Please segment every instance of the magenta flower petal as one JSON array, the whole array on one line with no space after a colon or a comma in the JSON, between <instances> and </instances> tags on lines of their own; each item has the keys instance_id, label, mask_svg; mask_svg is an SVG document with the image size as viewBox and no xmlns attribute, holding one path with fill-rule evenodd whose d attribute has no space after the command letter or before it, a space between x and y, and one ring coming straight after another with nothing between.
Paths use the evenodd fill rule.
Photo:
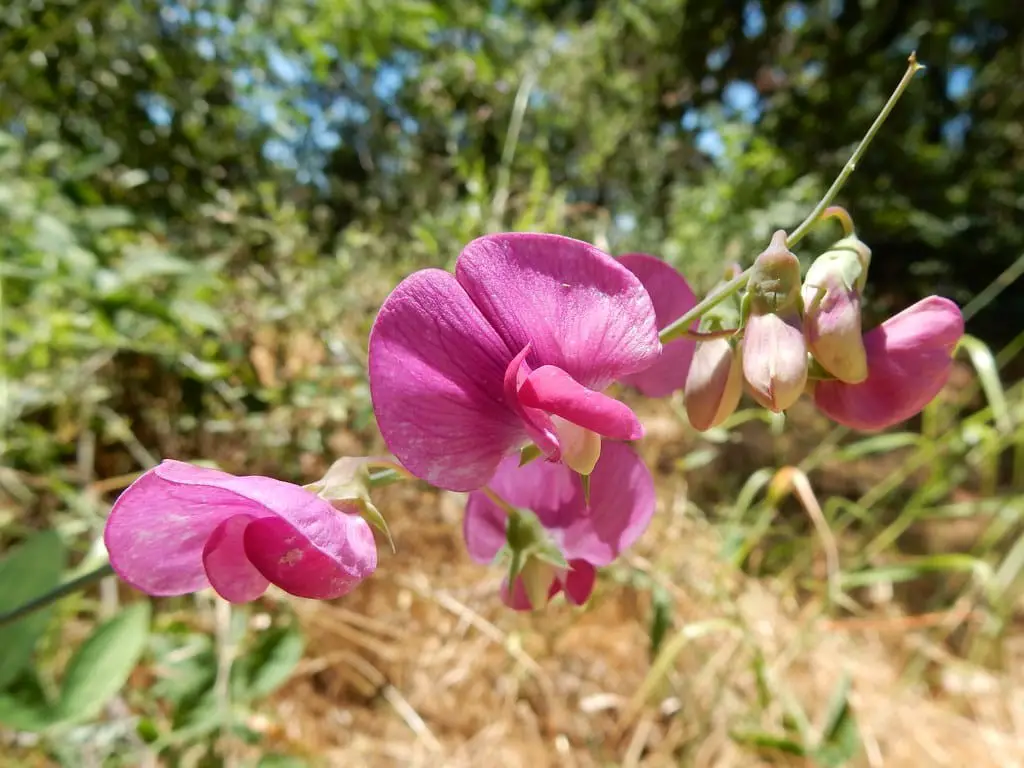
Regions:
<instances>
[{"instance_id":1,"label":"magenta flower petal","mask_svg":"<svg viewBox=\"0 0 1024 768\"><path fill-rule=\"evenodd\" d=\"M593 591L596 581L596 570L594 566L585 560L570 560L570 569L565 575L561 585L569 601L577 605L582 605L586 603Z\"/></svg>"},{"instance_id":2,"label":"magenta flower petal","mask_svg":"<svg viewBox=\"0 0 1024 768\"><path fill-rule=\"evenodd\" d=\"M506 370L504 380L504 390L505 400L522 420L528 435L546 457L556 461L560 458L560 442L550 416L537 408L528 407L521 402L519 391L532 371L525 360L530 351L530 345L526 345L513 359Z\"/></svg>"},{"instance_id":3,"label":"magenta flower petal","mask_svg":"<svg viewBox=\"0 0 1024 768\"><path fill-rule=\"evenodd\" d=\"M584 560L573 560L569 562L570 569L562 574L553 576L547 599L551 599L561 592L565 593L567 601L578 606L586 603L593 591L596 581L597 572L594 566ZM515 582L514 587L510 590L506 579L502 584L501 599L506 606L518 611L529 611L534 609L529 598L522 578L518 577Z\"/></svg>"},{"instance_id":4,"label":"magenta flower petal","mask_svg":"<svg viewBox=\"0 0 1024 768\"><path fill-rule=\"evenodd\" d=\"M532 510L568 559L582 559L596 566L607 565L636 541L649 524L655 510L655 496L653 478L644 463L628 445L606 441L591 478L590 507L584 505L584 495L579 477L564 465L537 460L519 468L516 457L509 457L503 461L488 487L513 506ZM505 542L506 514L481 491L469 494L464 522L464 532L470 554L476 562L489 563Z\"/></svg>"},{"instance_id":5,"label":"magenta flower petal","mask_svg":"<svg viewBox=\"0 0 1024 768\"><path fill-rule=\"evenodd\" d=\"M203 549L203 565L211 586L226 600L236 603L244 603L254 600L264 593L270 582L252 564L246 556L243 543L243 534L253 518L248 515L236 515L225 519L213 530Z\"/></svg>"},{"instance_id":6,"label":"magenta flower petal","mask_svg":"<svg viewBox=\"0 0 1024 768\"><path fill-rule=\"evenodd\" d=\"M273 583L293 595L314 599L332 599L346 594L364 578L368 565L364 553L376 551L372 531L362 518L335 512L335 515L347 523L349 528L333 555L323 552L282 518L265 518L254 522L246 528L244 536L245 551L253 565ZM352 562L360 565L353 569Z\"/></svg>"},{"instance_id":7,"label":"magenta flower petal","mask_svg":"<svg viewBox=\"0 0 1024 768\"><path fill-rule=\"evenodd\" d=\"M283 539L295 539L291 545L309 553L307 568L318 565L317 554L333 563L335 581L355 582L370 575L376 567L376 548L368 524L359 517L338 512L327 501L298 486L266 477L241 477L176 461L165 461L144 474L119 497L108 518L104 536L112 567L126 582L151 595L175 595L196 591L211 585L229 600L240 600L253 593L260 582L240 562L239 535L245 557L264 578L300 596L308 596L311 591L297 588L265 555L276 550L252 546L249 539L270 528ZM309 578L321 586L324 579L311 569Z\"/></svg>"},{"instance_id":8,"label":"magenta flower petal","mask_svg":"<svg viewBox=\"0 0 1024 768\"><path fill-rule=\"evenodd\" d=\"M533 607L528 595L522 578L518 577L510 590L507 579L503 581L500 594L503 603L507 606L517 611L532 611ZM560 584L553 578L548 598L549 600L557 594L560 590Z\"/></svg>"},{"instance_id":9,"label":"magenta flower petal","mask_svg":"<svg viewBox=\"0 0 1024 768\"><path fill-rule=\"evenodd\" d=\"M552 365L562 369L582 385L599 391L623 376L646 369L659 357L660 349L652 301L638 278L610 256L584 242L552 234L510 233L482 236L468 244L457 259L456 278L511 351L515 352L532 343L531 366Z\"/></svg>"},{"instance_id":10,"label":"magenta flower petal","mask_svg":"<svg viewBox=\"0 0 1024 768\"><path fill-rule=\"evenodd\" d=\"M503 398L505 372L511 358L530 341L509 348L452 275L432 268L412 274L395 288L381 309L372 330L369 343L369 369L372 400L380 431L390 451L414 474L432 484L456 491L474 489L486 482L504 455L528 435L521 421Z\"/></svg>"},{"instance_id":11,"label":"magenta flower petal","mask_svg":"<svg viewBox=\"0 0 1024 768\"><path fill-rule=\"evenodd\" d=\"M814 391L815 403L826 415L839 423L864 431L877 431L904 421L921 411L946 385L952 366L952 354L964 331L963 317L956 304L944 298L931 295L890 318L864 336L868 367L867 379L856 385L831 380L817 382Z\"/></svg>"},{"instance_id":12,"label":"magenta flower petal","mask_svg":"<svg viewBox=\"0 0 1024 768\"><path fill-rule=\"evenodd\" d=\"M618 261L637 276L651 297L656 316L656 323L659 331L683 315L697 304L697 298L684 277L665 261L645 254L634 253L620 256ZM647 397L665 397L684 387L696 344L690 339L678 339L664 345L662 353L656 362L644 371L624 377L622 381L634 387ZM699 319L693 322L690 329L696 331L699 326Z\"/></svg>"},{"instance_id":13,"label":"magenta flower petal","mask_svg":"<svg viewBox=\"0 0 1024 768\"><path fill-rule=\"evenodd\" d=\"M556 415L606 437L622 440L637 440L643 437L643 428L638 418L628 406L612 398L584 387L563 370L546 364L530 373L520 387L518 393L519 400L523 405Z\"/></svg>"}]
</instances>

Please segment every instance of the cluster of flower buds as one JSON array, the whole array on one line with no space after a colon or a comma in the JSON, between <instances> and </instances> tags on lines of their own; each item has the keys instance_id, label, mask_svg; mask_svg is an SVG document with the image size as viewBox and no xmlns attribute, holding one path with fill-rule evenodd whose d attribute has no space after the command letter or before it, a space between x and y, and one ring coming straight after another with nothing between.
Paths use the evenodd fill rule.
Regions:
<instances>
[{"instance_id":1,"label":"cluster of flower buds","mask_svg":"<svg viewBox=\"0 0 1024 768\"><path fill-rule=\"evenodd\" d=\"M786 247L786 234L779 230L755 261L740 305L727 299L705 315L699 332L716 338L698 340L684 395L690 422L701 431L720 424L739 406L741 385L758 404L776 413L788 409L807 391L819 409L836 422L860 430L877 432L914 416L941 391L951 371L953 351L964 333L963 315L953 302L935 295L922 300L862 335L861 305L872 251L853 234L843 238L814 260L801 282L799 261Z\"/></svg>"},{"instance_id":2,"label":"cluster of flower buds","mask_svg":"<svg viewBox=\"0 0 1024 768\"><path fill-rule=\"evenodd\" d=\"M838 422L860 429L881 429L910 417L935 396L946 381L964 324L955 304L930 296L862 336L860 307L871 251L853 236L842 239L813 263L805 279L780 230L754 262L743 297L730 293L737 280L723 282L711 292L720 300L679 338L662 345L659 332L694 310L698 301L683 276L663 261L638 253L615 259L586 243L552 234L499 234L476 239L461 252L454 273L424 269L402 280L383 304L368 340L370 390L378 426L399 471L451 491L469 492L463 531L470 557L483 564L499 560L507 569L501 596L514 609L539 608L559 592L578 605L589 599L598 568L611 563L644 532L655 511L652 475L628 443L641 439L645 430L631 407L606 392L615 383L631 386L650 397L664 397L682 388L689 420L700 431L720 424L737 409L744 389L764 408L783 412L810 390L819 409ZM378 558L371 524L388 533L369 496L371 459L342 459L317 483L302 487L266 477L242 477L170 460L147 472L116 501L104 533L113 568L127 581L152 595L182 594L210 586L228 601L244 602L260 596L270 584L301 597L327 599L343 595L375 570Z\"/></svg>"}]
</instances>

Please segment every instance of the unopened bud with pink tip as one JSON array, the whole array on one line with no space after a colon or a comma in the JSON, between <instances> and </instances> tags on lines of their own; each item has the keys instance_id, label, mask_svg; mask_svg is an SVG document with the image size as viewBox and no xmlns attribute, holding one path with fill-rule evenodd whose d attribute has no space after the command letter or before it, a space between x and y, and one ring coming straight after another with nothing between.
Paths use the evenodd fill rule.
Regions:
<instances>
[{"instance_id":1,"label":"unopened bud with pink tip","mask_svg":"<svg viewBox=\"0 0 1024 768\"><path fill-rule=\"evenodd\" d=\"M807 378L807 349L800 318L801 286L799 260L786 248L786 233L780 230L775 233L768 248L760 254L754 263L744 299L744 314L746 318L742 348L743 373L751 396L762 406L774 412L780 412L792 406L803 392Z\"/></svg>"},{"instance_id":2,"label":"unopened bud with pink tip","mask_svg":"<svg viewBox=\"0 0 1024 768\"><path fill-rule=\"evenodd\" d=\"M868 374L867 360L862 336L861 315L861 298L867 276L871 253L869 248L853 234L839 241L815 260L807 272L801 293L804 305L804 333L811 352L824 369L841 381L849 383L859 383L865 380Z\"/></svg>"},{"instance_id":3,"label":"unopened bud with pink tip","mask_svg":"<svg viewBox=\"0 0 1024 768\"><path fill-rule=\"evenodd\" d=\"M689 421L696 430L705 431L717 426L735 412L742 394L742 371L738 341L733 338L713 338L699 341L696 345L684 388L684 401ZM701 320L700 333L716 333L738 328L740 316L738 303L734 297L729 297L706 313ZM725 284L721 284L711 291L712 296Z\"/></svg>"}]
</instances>

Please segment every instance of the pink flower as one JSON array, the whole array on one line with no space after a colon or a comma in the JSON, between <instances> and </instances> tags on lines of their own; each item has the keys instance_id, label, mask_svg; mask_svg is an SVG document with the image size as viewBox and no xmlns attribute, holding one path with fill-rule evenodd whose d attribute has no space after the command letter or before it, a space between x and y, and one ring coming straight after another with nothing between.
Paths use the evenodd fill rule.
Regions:
<instances>
[{"instance_id":1,"label":"pink flower","mask_svg":"<svg viewBox=\"0 0 1024 768\"><path fill-rule=\"evenodd\" d=\"M944 387L952 367L952 354L964 331L964 321L959 308L948 299L931 295L890 318L864 336L868 372L865 380L857 385L835 380L818 381L814 388L814 399L819 409L837 422L863 431L877 431L901 422L920 412Z\"/></svg>"},{"instance_id":2,"label":"pink flower","mask_svg":"<svg viewBox=\"0 0 1024 768\"><path fill-rule=\"evenodd\" d=\"M596 435L622 440L639 440L644 430L630 408L600 392L613 381L649 367L661 351L651 299L638 278L612 258L586 243L555 235L516 233L487 236L473 241L460 253L454 275L434 268L416 272L398 285L382 306L370 336L369 367L371 394L378 425L388 448L410 472L436 486L457 491L474 490L489 480L503 457L533 440L549 460L562 461L584 474L592 469L601 445Z\"/></svg>"},{"instance_id":3,"label":"pink flower","mask_svg":"<svg viewBox=\"0 0 1024 768\"><path fill-rule=\"evenodd\" d=\"M595 581L595 568L610 564L644 532L653 516L655 501L653 478L643 462L629 446L621 443L606 443L591 479L590 504L586 506L580 477L563 465L538 460L519 468L516 457L507 457L500 465L488 487L514 507L527 509L535 514L544 531L569 564L569 569L561 572L551 566L548 598L564 590L570 602L580 605L588 599ZM481 564L491 564L506 542L508 515L481 490L469 495L464 521L464 534L470 556ZM532 608L521 576L511 591L504 585L503 598L507 604L519 610Z\"/></svg>"},{"instance_id":4,"label":"pink flower","mask_svg":"<svg viewBox=\"0 0 1024 768\"><path fill-rule=\"evenodd\" d=\"M144 474L118 497L107 520L104 537L112 567L122 579L141 591L157 596L186 594L211 586L225 599L238 603L254 600L272 583L295 596L317 599L333 599L347 593L375 570L378 558L372 530L362 518L335 510L331 503L294 484L260 476L238 476L169 459Z\"/></svg>"},{"instance_id":5,"label":"pink flower","mask_svg":"<svg viewBox=\"0 0 1024 768\"><path fill-rule=\"evenodd\" d=\"M656 316L656 323L659 331L683 315L697 304L697 299L684 277L669 264L655 257L638 253L631 253L619 257L619 261L637 276L651 297ZM641 372L624 377L622 381L634 387L647 397L665 397L684 387L695 350L695 341L688 339L677 339L664 346L661 355L653 365ZM691 325L691 330L697 330L699 319Z\"/></svg>"}]
</instances>

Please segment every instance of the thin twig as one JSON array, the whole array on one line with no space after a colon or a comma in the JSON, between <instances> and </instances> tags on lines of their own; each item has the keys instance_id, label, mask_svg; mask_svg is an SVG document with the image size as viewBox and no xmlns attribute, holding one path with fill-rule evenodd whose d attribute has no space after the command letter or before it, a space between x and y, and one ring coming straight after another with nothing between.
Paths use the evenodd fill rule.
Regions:
<instances>
[{"instance_id":1,"label":"thin twig","mask_svg":"<svg viewBox=\"0 0 1024 768\"><path fill-rule=\"evenodd\" d=\"M0 615L0 627L14 622L70 594L94 583L114 573L110 565L106 564L100 567L67 582L44 594L18 607Z\"/></svg>"}]
</instances>

